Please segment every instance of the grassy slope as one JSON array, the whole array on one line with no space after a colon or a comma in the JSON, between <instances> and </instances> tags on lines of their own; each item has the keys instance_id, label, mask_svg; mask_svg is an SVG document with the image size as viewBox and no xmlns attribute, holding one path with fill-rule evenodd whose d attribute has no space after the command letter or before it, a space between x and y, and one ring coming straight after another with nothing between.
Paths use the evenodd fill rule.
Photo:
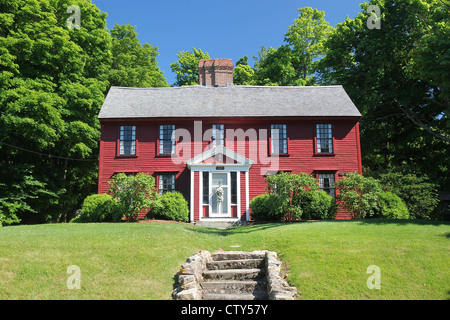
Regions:
<instances>
[{"instance_id":1,"label":"grassy slope","mask_svg":"<svg viewBox=\"0 0 450 320\"><path fill-rule=\"evenodd\" d=\"M7 227L0 228L0 299L170 299L174 275L187 257L201 250L259 250L264 249L276 251L288 268L288 280L299 289L303 299L447 299L450 295L450 224L414 222L375 221L322 222L291 224L267 224L220 230L178 224L156 223L122 224L63 224ZM370 264L381 267L381 290L369 290L365 284L369 275L365 271ZM81 267L81 290L68 290L66 284L69 275L65 272L70 264Z\"/></svg>"}]
</instances>

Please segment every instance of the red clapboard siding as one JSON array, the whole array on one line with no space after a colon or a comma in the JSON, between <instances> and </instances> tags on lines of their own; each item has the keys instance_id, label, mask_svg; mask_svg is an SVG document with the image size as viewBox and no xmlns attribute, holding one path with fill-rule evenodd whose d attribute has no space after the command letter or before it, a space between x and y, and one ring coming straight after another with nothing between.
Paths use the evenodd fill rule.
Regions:
<instances>
[{"instance_id":1,"label":"red clapboard siding","mask_svg":"<svg viewBox=\"0 0 450 320\"><path fill-rule=\"evenodd\" d=\"M361 162L358 119L354 118L339 119L335 118L323 118L311 119L304 118L226 119L211 119L150 119L130 120L124 119L110 120L102 120L100 148L99 179L98 193L106 193L109 187L107 181L117 172L144 172L155 176L159 173L173 173L176 177L176 190L181 192L189 202L190 192L194 192L194 207L195 211L194 220L199 220L199 197L201 190L190 190L190 172L186 167L185 163L176 164L171 157L157 155L159 136L159 124L175 124L177 129L182 128L188 132L193 140L195 135L194 121L202 121L201 137L214 124L225 124L225 146L255 162L249 170L249 202L256 196L265 192L266 183L264 174L269 168L278 171L289 171L293 173L305 172L309 174L324 172L335 173L335 180L342 179L338 174L355 171L361 173ZM334 142L334 155L315 155L315 123L332 123ZM288 139L288 155L277 157L271 157L269 148L270 124L286 124ZM120 125L136 125L137 153L136 157L118 157L118 149L119 129ZM246 220L245 174L241 171L240 178L240 211L241 219ZM208 149L209 141L203 141L200 150L196 150L190 141L179 141L177 147L184 147L189 150L191 158ZM233 139L227 134L228 129L233 130L241 129L248 135L244 138ZM341 210L336 214L337 219L352 218L347 212ZM198 187L200 173L194 172L194 186Z\"/></svg>"}]
</instances>

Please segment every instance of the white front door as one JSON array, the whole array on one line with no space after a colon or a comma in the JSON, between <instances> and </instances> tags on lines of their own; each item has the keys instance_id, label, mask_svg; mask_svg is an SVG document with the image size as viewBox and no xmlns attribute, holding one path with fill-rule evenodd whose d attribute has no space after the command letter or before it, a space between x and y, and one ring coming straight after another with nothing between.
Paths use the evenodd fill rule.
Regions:
<instances>
[{"instance_id":1,"label":"white front door","mask_svg":"<svg viewBox=\"0 0 450 320\"><path fill-rule=\"evenodd\" d=\"M230 176L228 172L220 173L210 172L210 207L211 217L230 217Z\"/></svg>"}]
</instances>

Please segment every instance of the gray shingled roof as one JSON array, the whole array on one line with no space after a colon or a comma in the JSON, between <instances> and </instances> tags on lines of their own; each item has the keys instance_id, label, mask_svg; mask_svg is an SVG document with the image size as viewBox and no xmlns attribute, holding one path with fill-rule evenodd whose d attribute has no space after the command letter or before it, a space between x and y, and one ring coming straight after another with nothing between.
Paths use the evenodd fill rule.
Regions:
<instances>
[{"instance_id":1,"label":"gray shingled roof","mask_svg":"<svg viewBox=\"0 0 450 320\"><path fill-rule=\"evenodd\" d=\"M241 117L304 116L308 117L317 116L360 117L360 113L345 91L342 86L278 87L244 86L211 87L197 86L189 86L185 87L153 88L137 88L111 87L99 114L99 119L116 118L198 117Z\"/></svg>"}]
</instances>

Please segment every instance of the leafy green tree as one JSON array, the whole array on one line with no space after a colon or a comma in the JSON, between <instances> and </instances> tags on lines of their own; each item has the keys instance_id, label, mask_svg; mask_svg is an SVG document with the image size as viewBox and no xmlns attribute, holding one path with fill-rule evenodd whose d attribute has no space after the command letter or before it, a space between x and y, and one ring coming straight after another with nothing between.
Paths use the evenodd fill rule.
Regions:
<instances>
[{"instance_id":1,"label":"leafy green tree","mask_svg":"<svg viewBox=\"0 0 450 320\"><path fill-rule=\"evenodd\" d=\"M145 210L149 210L154 206L157 195L155 188L155 178L150 175L144 173L140 173L135 176L133 175L127 175L124 173L118 173L113 180L109 181L110 184L110 188L108 192L112 197L118 200L117 207L118 212L122 213L126 221L136 221L139 215Z\"/></svg>"},{"instance_id":2,"label":"leafy green tree","mask_svg":"<svg viewBox=\"0 0 450 320\"><path fill-rule=\"evenodd\" d=\"M170 65L171 69L176 75L176 82L172 85L177 86L199 85L198 65L201 59L210 59L209 55L206 51L205 53L200 49L192 48L193 52L187 51L181 51L177 54L178 60Z\"/></svg>"},{"instance_id":3,"label":"leafy green tree","mask_svg":"<svg viewBox=\"0 0 450 320\"><path fill-rule=\"evenodd\" d=\"M294 21L285 35L285 40L292 53L292 63L298 77L300 78L299 85L304 85L309 83L313 83L311 78L316 70L316 60L322 57L325 53L324 42L333 29L325 19L325 12L310 7L298 8L299 15Z\"/></svg>"},{"instance_id":4,"label":"leafy green tree","mask_svg":"<svg viewBox=\"0 0 450 320\"><path fill-rule=\"evenodd\" d=\"M2 198L3 207L20 203L16 210L18 219L30 220L30 213L40 213L33 222L62 218L77 206L85 195L94 191L96 178L99 131L97 116L108 87L105 74L110 64L110 36L106 29L106 15L88 1L73 0L17 0L11 1L1 0L0 27L1 58L0 63L0 81L2 89L0 95L0 180L4 189L9 191ZM79 5L81 13L81 29L68 29L67 24L68 17L67 8L72 5ZM23 197L20 201L11 196L11 191L21 189Z\"/></svg>"},{"instance_id":5,"label":"leafy green tree","mask_svg":"<svg viewBox=\"0 0 450 320\"><path fill-rule=\"evenodd\" d=\"M8 225L17 224L21 222L20 213L27 212L34 214L38 212L30 205L35 201L41 197L53 198L57 196L50 191L48 191L45 184L39 181L35 180L29 171L28 174L20 172L20 168L11 168L10 177L7 183L0 183L0 225Z\"/></svg>"},{"instance_id":6,"label":"leafy green tree","mask_svg":"<svg viewBox=\"0 0 450 320\"><path fill-rule=\"evenodd\" d=\"M253 85L254 83L254 75L255 71L254 70L248 63L248 56L244 56L237 61L234 70L233 79L233 83L236 85Z\"/></svg>"},{"instance_id":7,"label":"leafy green tree","mask_svg":"<svg viewBox=\"0 0 450 320\"><path fill-rule=\"evenodd\" d=\"M100 125L97 117L111 81L113 85L148 86L168 86L156 62L157 48L146 44L141 47L132 26L116 26L110 34L106 28L106 13L101 13L99 9L89 1L79 0L0 0L0 110L0 213L12 222L44 222L50 219L62 221L69 220L86 196L96 192L98 177L98 142L100 138ZM80 15L79 28L73 28L68 25L72 13L69 8L79 8Z\"/></svg>"},{"instance_id":8,"label":"leafy green tree","mask_svg":"<svg viewBox=\"0 0 450 320\"><path fill-rule=\"evenodd\" d=\"M263 46L258 53L259 57L255 57L255 82L260 85L296 86L313 85L316 83L316 74L317 64L316 60L320 59L325 53L324 42L333 29L325 19L325 12L310 7L298 8L299 14L290 27L284 38L285 44L276 49L272 48L267 49Z\"/></svg>"},{"instance_id":9,"label":"leafy green tree","mask_svg":"<svg viewBox=\"0 0 450 320\"><path fill-rule=\"evenodd\" d=\"M448 189L450 185L448 160L450 156L450 141L448 121L448 98L445 93L448 83L448 65L446 58L448 54L448 5L441 1L435 0L374 0L361 4L361 12L353 19L348 18L337 26L325 43L326 55L319 63L326 84L342 84L362 114L361 125L361 137L363 164L373 170L390 167L415 166L419 172L427 174L444 189ZM368 29L367 24L370 15L367 11L369 5L379 6L381 17L380 29Z\"/></svg>"},{"instance_id":10,"label":"leafy green tree","mask_svg":"<svg viewBox=\"0 0 450 320\"><path fill-rule=\"evenodd\" d=\"M282 46L277 49L271 47L267 50L262 48L261 60L260 58L256 65L255 78L255 84L269 86L289 86L294 85L297 78L296 71L292 63L292 51L286 46Z\"/></svg>"},{"instance_id":11,"label":"leafy green tree","mask_svg":"<svg viewBox=\"0 0 450 320\"><path fill-rule=\"evenodd\" d=\"M109 74L109 79L110 85L115 86L140 87L168 87L167 81L162 72L157 65L156 58L158 54L158 48L146 43L141 46L134 27L130 25L120 25L116 24L111 31L112 41L112 65Z\"/></svg>"}]
</instances>

